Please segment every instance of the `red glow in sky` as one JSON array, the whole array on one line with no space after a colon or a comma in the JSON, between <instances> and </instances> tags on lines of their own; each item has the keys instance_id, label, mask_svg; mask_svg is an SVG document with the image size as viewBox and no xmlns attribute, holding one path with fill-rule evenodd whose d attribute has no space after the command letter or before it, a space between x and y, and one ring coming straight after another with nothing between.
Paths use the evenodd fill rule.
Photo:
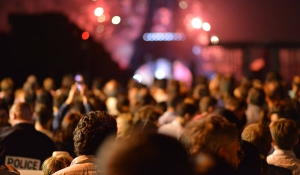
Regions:
<instances>
[{"instance_id":1,"label":"red glow in sky","mask_svg":"<svg viewBox=\"0 0 300 175\"><path fill-rule=\"evenodd\" d=\"M10 33L10 25L8 21L8 15L14 13L23 14L36 14L52 12L57 12L65 14L71 22L76 24L82 31L87 31L94 40L103 44L108 51L112 53L112 59L119 63L120 67L127 67L134 52L134 42L140 37L142 37L142 33L147 13L147 3L155 0L126 0L122 1L118 0L101 1L83 0L53 0L49 1L43 0L0 0L0 32ZM209 22L211 26L211 30L209 31L209 35L216 34L222 42L279 42L300 42L300 34L299 30L300 26L300 1L287 1L279 0L269 1L253 0L249 1L233 0L189 0L186 9L179 9L183 12L188 12L193 16L198 16L205 21ZM101 27L94 12L97 7L103 8L105 20L100 19ZM121 17L122 21L119 25L114 25L110 23L112 17L117 15ZM173 1L178 5L183 0Z\"/></svg>"}]
</instances>

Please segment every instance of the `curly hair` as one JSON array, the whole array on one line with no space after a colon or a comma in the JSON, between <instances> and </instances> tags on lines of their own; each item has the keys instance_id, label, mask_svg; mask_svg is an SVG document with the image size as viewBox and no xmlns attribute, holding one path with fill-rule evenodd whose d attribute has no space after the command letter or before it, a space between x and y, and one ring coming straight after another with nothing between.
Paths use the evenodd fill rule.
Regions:
<instances>
[{"instance_id":1,"label":"curly hair","mask_svg":"<svg viewBox=\"0 0 300 175\"><path fill-rule=\"evenodd\" d=\"M116 135L117 131L117 124L115 118L106 112L104 111L92 111L80 119L80 120L74 132L74 137L73 137L75 152L77 156L82 155L94 155L96 151L99 146L106 138L108 136L112 134Z\"/></svg>"}]
</instances>

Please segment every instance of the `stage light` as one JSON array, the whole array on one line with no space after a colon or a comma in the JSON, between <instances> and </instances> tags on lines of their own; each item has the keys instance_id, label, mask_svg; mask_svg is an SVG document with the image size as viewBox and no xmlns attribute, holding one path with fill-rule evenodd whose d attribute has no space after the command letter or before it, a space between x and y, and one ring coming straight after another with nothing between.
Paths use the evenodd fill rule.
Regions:
<instances>
[{"instance_id":1,"label":"stage light","mask_svg":"<svg viewBox=\"0 0 300 175\"><path fill-rule=\"evenodd\" d=\"M103 25L99 25L99 27L98 25L96 29L97 33L101 33L104 32L105 27Z\"/></svg>"},{"instance_id":2,"label":"stage light","mask_svg":"<svg viewBox=\"0 0 300 175\"><path fill-rule=\"evenodd\" d=\"M136 74L133 76L133 80L134 78L137 82L141 83L142 81L142 76L138 74Z\"/></svg>"},{"instance_id":3,"label":"stage light","mask_svg":"<svg viewBox=\"0 0 300 175\"><path fill-rule=\"evenodd\" d=\"M105 21L106 17L105 15L100 15L102 16L98 16L97 19L98 22L101 23Z\"/></svg>"},{"instance_id":4,"label":"stage light","mask_svg":"<svg viewBox=\"0 0 300 175\"><path fill-rule=\"evenodd\" d=\"M83 40L87 40L89 37L89 32L86 31L82 33L82 38Z\"/></svg>"},{"instance_id":5,"label":"stage light","mask_svg":"<svg viewBox=\"0 0 300 175\"><path fill-rule=\"evenodd\" d=\"M191 23L193 27L193 28L198 29L200 29L202 25L202 20L198 18L193 18L191 22Z\"/></svg>"},{"instance_id":6,"label":"stage light","mask_svg":"<svg viewBox=\"0 0 300 175\"><path fill-rule=\"evenodd\" d=\"M103 8L99 7L97 7L94 11L94 15L97 16L101 16L102 15L104 11Z\"/></svg>"},{"instance_id":7,"label":"stage light","mask_svg":"<svg viewBox=\"0 0 300 175\"><path fill-rule=\"evenodd\" d=\"M166 41L172 41L174 37L173 34L168 32L168 33L165 34Z\"/></svg>"},{"instance_id":8,"label":"stage light","mask_svg":"<svg viewBox=\"0 0 300 175\"><path fill-rule=\"evenodd\" d=\"M214 44L218 44L219 42L219 38L216 36L212 36L211 39L211 43Z\"/></svg>"},{"instance_id":9,"label":"stage light","mask_svg":"<svg viewBox=\"0 0 300 175\"><path fill-rule=\"evenodd\" d=\"M188 6L187 2L183 1L182 0L179 4L180 8L182 9L186 9Z\"/></svg>"},{"instance_id":10,"label":"stage light","mask_svg":"<svg viewBox=\"0 0 300 175\"><path fill-rule=\"evenodd\" d=\"M148 33L144 33L143 36L144 41L148 41Z\"/></svg>"},{"instance_id":11,"label":"stage light","mask_svg":"<svg viewBox=\"0 0 300 175\"><path fill-rule=\"evenodd\" d=\"M121 22L121 18L118 16L114 16L112 19L112 24L115 24L116 25L120 23Z\"/></svg>"},{"instance_id":12,"label":"stage light","mask_svg":"<svg viewBox=\"0 0 300 175\"><path fill-rule=\"evenodd\" d=\"M200 55L201 51L201 48L198 46L193 46L192 51L194 55Z\"/></svg>"},{"instance_id":13,"label":"stage light","mask_svg":"<svg viewBox=\"0 0 300 175\"><path fill-rule=\"evenodd\" d=\"M205 32L206 31L210 31L211 27L209 23L205 22L202 24L202 27Z\"/></svg>"},{"instance_id":14,"label":"stage light","mask_svg":"<svg viewBox=\"0 0 300 175\"><path fill-rule=\"evenodd\" d=\"M164 70L159 69L155 71L155 77L158 79L164 79L166 76Z\"/></svg>"},{"instance_id":15,"label":"stage light","mask_svg":"<svg viewBox=\"0 0 300 175\"><path fill-rule=\"evenodd\" d=\"M154 74L155 78L160 79L162 79L167 78L167 79L172 77L172 68L171 68L172 66L169 60L168 60L164 58L159 58L156 62L156 68L154 72Z\"/></svg>"},{"instance_id":16,"label":"stage light","mask_svg":"<svg viewBox=\"0 0 300 175\"><path fill-rule=\"evenodd\" d=\"M183 33L172 33L169 32L165 33L144 33L143 36L143 40L146 41L183 41L187 38L186 37Z\"/></svg>"}]
</instances>

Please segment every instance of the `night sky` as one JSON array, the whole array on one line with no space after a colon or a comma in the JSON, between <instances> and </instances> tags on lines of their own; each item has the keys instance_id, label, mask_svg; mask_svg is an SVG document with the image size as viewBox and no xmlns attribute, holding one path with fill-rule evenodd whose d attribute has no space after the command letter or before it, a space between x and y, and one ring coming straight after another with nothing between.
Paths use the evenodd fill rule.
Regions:
<instances>
[{"instance_id":1,"label":"night sky","mask_svg":"<svg viewBox=\"0 0 300 175\"><path fill-rule=\"evenodd\" d=\"M270 1L266 0L202 0L205 10L205 16L212 26L211 32L219 36L220 41L231 42L235 41L240 42L300 42L300 1L292 0L274 0Z\"/></svg>"},{"instance_id":2,"label":"night sky","mask_svg":"<svg viewBox=\"0 0 300 175\"><path fill-rule=\"evenodd\" d=\"M147 0L43 0L0 0L0 34L9 36L11 27L8 21L9 14L29 14L60 13L66 16L70 23L74 24L82 31L88 31L95 42L103 46L111 56L112 60L116 62L121 70L125 68L133 61L143 59L139 54L135 60L131 59L133 54L137 52L136 48L135 41L141 40L145 24L147 24L146 18L147 10ZM211 31L208 32L209 36L216 35L220 38L220 44L225 43L261 43L265 44L280 43L300 43L300 1L296 0L229 0L185 0L190 6L186 9L180 9L177 14L183 14L192 13L200 16L203 20L211 24ZM118 15L122 16L122 25L113 25L109 20L104 23L98 23L94 13L94 9L99 6L104 8L105 14L109 16ZM177 4L182 0L156 0L160 3L173 4ZM184 26L182 22L183 17L174 20ZM98 28L106 27L103 33L98 32ZM0 67L5 61L0 54ZM191 50L192 46L186 44L185 50ZM102 57L97 55L94 59L102 59ZM154 2L154 0L148 0L148 4ZM80 33L77 39L81 40ZM167 52L163 48L162 52ZM0 51L6 48L2 47Z\"/></svg>"},{"instance_id":3,"label":"night sky","mask_svg":"<svg viewBox=\"0 0 300 175\"><path fill-rule=\"evenodd\" d=\"M264 0L201 0L203 13L203 18L211 24L212 28L210 33L219 36L221 42L229 42L236 41L247 42L251 41L258 42L300 42L300 1L294 0L274 0L270 1ZM7 23L7 17L8 13L41 13L47 11L61 11L67 14L69 17L74 19L74 14L73 12L79 9L81 5L86 6L89 1L77 0L67 1L63 2L59 0L46 0L48 1L32 0L21 1L19 0L0 0L0 31L9 31L9 26ZM114 6L111 4L106 3L108 8ZM98 0L98 4L102 1ZM119 10L114 7L114 10Z\"/></svg>"}]
</instances>

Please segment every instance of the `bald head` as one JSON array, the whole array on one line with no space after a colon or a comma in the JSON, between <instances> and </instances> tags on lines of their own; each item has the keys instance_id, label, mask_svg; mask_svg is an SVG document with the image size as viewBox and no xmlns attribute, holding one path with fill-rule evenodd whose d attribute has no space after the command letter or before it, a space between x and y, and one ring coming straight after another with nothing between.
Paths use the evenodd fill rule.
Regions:
<instances>
[{"instance_id":1,"label":"bald head","mask_svg":"<svg viewBox=\"0 0 300 175\"><path fill-rule=\"evenodd\" d=\"M17 123L16 122L24 121L22 122L32 122L32 112L29 104L28 104L24 102L18 102L20 103L16 103L11 107L10 112L10 121L12 126L13 126Z\"/></svg>"}]
</instances>

